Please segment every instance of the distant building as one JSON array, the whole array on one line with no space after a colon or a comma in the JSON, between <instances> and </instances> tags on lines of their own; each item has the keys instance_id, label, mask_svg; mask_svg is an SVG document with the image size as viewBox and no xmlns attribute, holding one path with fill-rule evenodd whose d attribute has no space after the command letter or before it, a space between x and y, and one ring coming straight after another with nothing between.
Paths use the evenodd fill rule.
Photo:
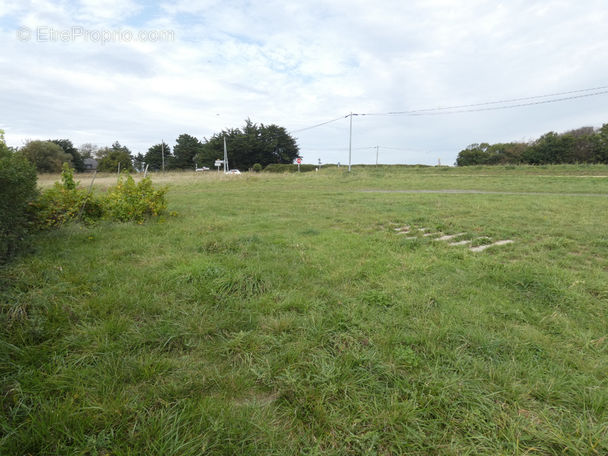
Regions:
<instances>
[{"instance_id":1,"label":"distant building","mask_svg":"<svg viewBox=\"0 0 608 456\"><path fill-rule=\"evenodd\" d=\"M97 160L90 158L86 158L82 161L84 161L85 171L93 171L97 169L98 164Z\"/></svg>"}]
</instances>

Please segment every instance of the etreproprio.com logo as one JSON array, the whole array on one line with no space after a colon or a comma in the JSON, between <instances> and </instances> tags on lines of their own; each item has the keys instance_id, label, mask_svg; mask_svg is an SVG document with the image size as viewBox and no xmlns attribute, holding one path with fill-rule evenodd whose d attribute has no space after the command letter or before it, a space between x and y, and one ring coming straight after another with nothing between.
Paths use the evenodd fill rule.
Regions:
<instances>
[{"instance_id":1,"label":"etreproprio.com logo","mask_svg":"<svg viewBox=\"0 0 608 456\"><path fill-rule=\"evenodd\" d=\"M175 32L172 30L144 30L116 29L90 29L80 26L76 26L61 29L48 26L42 26L31 28L23 26L16 31L16 36L19 41L26 42L34 41L37 42L59 42L66 43L79 41L104 44L109 43L146 42L153 43L166 41L170 42L175 40Z\"/></svg>"}]
</instances>

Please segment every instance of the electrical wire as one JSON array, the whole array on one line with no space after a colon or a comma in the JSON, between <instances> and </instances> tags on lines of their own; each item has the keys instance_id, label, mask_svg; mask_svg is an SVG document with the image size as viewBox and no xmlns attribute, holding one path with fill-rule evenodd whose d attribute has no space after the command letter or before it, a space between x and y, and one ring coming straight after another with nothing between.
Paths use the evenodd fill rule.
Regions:
<instances>
[{"instance_id":1,"label":"electrical wire","mask_svg":"<svg viewBox=\"0 0 608 456\"><path fill-rule=\"evenodd\" d=\"M290 133L296 133L309 130L338 121L347 117L349 116L342 116L323 122L317 124L302 128L294 130L291 130Z\"/></svg>"},{"instance_id":2,"label":"electrical wire","mask_svg":"<svg viewBox=\"0 0 608 456\"><path fill-rule=\"evenodd\" d=\"M405 111L393 111L381 113L351 113L322 122L302 128L291 130L290 133L296 133L310 130L353 116L399 116L397 115L409 116L442 115L501 110L553 103L596 96L608 94L608 86L600 86L598 87L583 89L540 95L490 101L470 104L433 108L420 109ZM517 103L521 101L536 100L549 97L561 97L548 100L534 101L523 103ZM504 106L489 106L501 104ZM583 93L583 92L595 91L591 93ZM563 95L573 95L571 96L563 97ZM464 109L466 108L476 108L474 109Z\"/></svg>"},{"instance_id":3,"label":"electrical wire","mask_svg":"<svg viewBox=\"0 0 608 456\"><path fill-rule=\"evenodd\" d=\"M456 114L472 112L479 112L501 110L545 104L546 104L559 102L601 95L608 94L608 91L597 92L596 93L567 97L549 100L526 103L512 105L482 108L441 112L423 113L413 114L410 116L436 115L451 114Z\"/></svg>"},{"instance_id":4,"label":"electrical wire","mask_svg":"<svg viewBox=\"0 0 608 456\"><path fill-rule=\"evenodd\" d=\"M475 112L505 109L528 106L544 104L601 95L608 93L607 86L590 89L585 89L567 92L552 94L518 98L455 106L423 109L404 111L395 111L383 113L367 113L359 115L374 116L407 115L414 116L429 115L448 114L470 112ZM519 101L529 100L589 91L590 90L600 90L600 91L578 95L526 103L512 104L501 106L473 109L460 109L496 104L515 103ZM455 109L457 111L447 111Z\"/></svg>"}]
</instances>

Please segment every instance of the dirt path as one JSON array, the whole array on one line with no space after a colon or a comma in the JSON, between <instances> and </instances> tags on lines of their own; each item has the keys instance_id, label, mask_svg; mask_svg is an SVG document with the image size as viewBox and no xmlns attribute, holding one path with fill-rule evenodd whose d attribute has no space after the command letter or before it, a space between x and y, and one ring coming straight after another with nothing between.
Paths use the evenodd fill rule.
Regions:
<instances>
[{"instance_id":1,"label":"dirt path","mask_svg":"<svg viewBox=\"0 0 608 456\"><path fill-rule=\"evenodd\" d=\"M519 192L497 191L469 190L459 189L441 189L437 190L359 190L360 193L393 193L416 194L472 194L495 195L503 195L540 196L563 196L586 197L601 197L608 198L608 193L567 193L545 192Z\"/></svg>"}]
</instances>

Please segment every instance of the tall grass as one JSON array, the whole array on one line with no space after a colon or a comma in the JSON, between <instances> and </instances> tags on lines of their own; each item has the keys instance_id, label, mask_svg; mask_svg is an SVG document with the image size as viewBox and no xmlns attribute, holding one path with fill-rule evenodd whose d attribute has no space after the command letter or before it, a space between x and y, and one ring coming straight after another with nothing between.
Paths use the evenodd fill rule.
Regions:
<instances>
[{"instance_id":1,"label":"tall grass","mask_svg":"<svg viewBox=\"0 0 608 456\"><path fill-rule=\"evenodd\" d=\"M195 455L206 454L608 454L608 331L608 246L605 199L587 196L363 193L365 189L462 189L608 194L608 178L575 178L584 175L608 175L607 167L570 167L505 169L355 169L351 176L332 168L314 174L225 176L186 174L155 175L155 182L170 181L169 208L180 215L141 225L102 223L89 228L74 224L36 238L31 251L0 271L1 334L0 454L119 454ZM406 224L450 234L464 232L468 238L514 239L515 243L478 253L420 236L413 240L396 234L394 227Z\"/></svg>"}]
</instances>

